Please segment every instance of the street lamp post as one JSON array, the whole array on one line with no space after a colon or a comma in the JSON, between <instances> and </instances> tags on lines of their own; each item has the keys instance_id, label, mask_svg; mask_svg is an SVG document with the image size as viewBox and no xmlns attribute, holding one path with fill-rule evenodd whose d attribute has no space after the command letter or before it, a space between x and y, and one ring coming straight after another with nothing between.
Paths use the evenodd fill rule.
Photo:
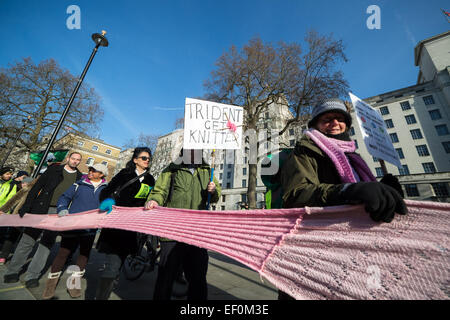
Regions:
<instances>
[{"instance_id":1,"label":"street lamp post","mask_svg":"<svg viewBox=\"0 0 450 320\"><path fill-rule=\"evenodd\" d=\"M107 47L109 43L105 36L106 31L102 31L102 34L97 34L99 33L92 34L92 39L96 44L86 65L69 100L69 101L63 112L61 117L58 122L49 141L42 157L39 163L32 176L34 179L38 175L49 153L50 149L53 144L60 129L65 119L78 91L87 72L94 57L97 52L99 47L102 46Z\"/></svg>"},{"instance_id":2,"label":"street lamp post","mask_svg":"<svg viewBox=\"0 0 450 320\"><path fill-rule=\"evenodd\" d=\"M1 163L0 168L2 168L5 164L8 158L12 151L15 147L27 124L31 123L31 116L28 116L26 120L22 120L24 123L20 131L16 137L11 147L6 155L3 159Z\"/></svg>"}]
</instances>

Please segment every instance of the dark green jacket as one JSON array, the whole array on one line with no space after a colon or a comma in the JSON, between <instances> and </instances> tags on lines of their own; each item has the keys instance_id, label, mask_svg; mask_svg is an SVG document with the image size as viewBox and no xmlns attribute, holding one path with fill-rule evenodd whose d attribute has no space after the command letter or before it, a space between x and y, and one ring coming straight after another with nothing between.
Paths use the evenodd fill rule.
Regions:
<instances>
[{"instance_id":1,"label":"dark green jacket","mask_svg":"<svg viewBox=\"0 0 450 320\"><path fill-rule=\"evenodd\" d=\"M159 176L153 189L149 195L146 201L154 200L161 206L172 208L177 208L203 210L206 209L207 197L207 186L210 181L210 166L205 163L195 169L193 174L185 165L178 165L171 163ZM209 202L214 203L218 201L220 196L221 191L220 184L214 176L213 181L216 185L216 189ZM168 199L172 172L175 172L173 184L173 191L170 202ZM161 241L170 241L170 239L164 238L160 238Z\"/></svg>"},{"instance_id":2,"label":"dark green jacket","mask_svg":"<svg viewBox=\"0 0 450 320\"><path fill-rule=\"evenodd\" d=\"M178 165L171 163L161 174L158 178L154 187L146 201L154 200L161 206L165 206L171 208L178 208L202 210L206 208L207 198L207 186L210 180L210 166L207 164L203 164L195 169L193 175L185 165ZM214 176L214 182L216 186L216 191L211 196L211 203L217 202L220 196L221 190L219 183ZM169 193L172 172L176 172L174 179L173 192L170 200L166 203Z\"/></svg>"},{"instance_id":3,"label":"dark green jacket","mask_svg":"<svg viewBox=\"0 0 450 320\"><path fill-rule=\"evenodd\" d=\"M288 208L310 206L328 206L344 204L346 202L339 197L339 192L343 186L338 173L332 161L308 136L304 135L297 143L293 152L290 154L288 159L283 166L281 173L281 183L283 191L283 207Z\"/></svg>"}]
</instances>

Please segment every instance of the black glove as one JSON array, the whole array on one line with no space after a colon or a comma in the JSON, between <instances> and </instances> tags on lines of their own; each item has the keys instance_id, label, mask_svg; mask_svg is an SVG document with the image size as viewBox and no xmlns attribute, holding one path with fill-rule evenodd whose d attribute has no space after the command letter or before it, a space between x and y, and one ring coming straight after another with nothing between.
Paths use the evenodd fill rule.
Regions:
<instances>
[{"instance_id":1,"label":"black glove","mask_svg":"<svg viewBox=\"0 0 450 320\"><path fill-rule=\"evenodd\" d=\"M383 176L383 177L380 181L380 182L393 188L404 198L404 193L398 179L394 176L391 174L387 174Z\"/></svg>"},{"instance_id":2,"label":"black glove","mask_svg":"<svg viewBox=\"0 0 450 320\"><path fill-rule=\"evenodd\" d=\"M371 218L375 221L391 222L393 220L395 212L402 214L407 214L407 209L405 204L399 193L393 188L387 185L377 182L360 182L351 184L343 188L343 190L341 194L345 200L363 202L365 205L365 210L369 213Z\"/></svg>"},{"instance_id":3,"label":"black glove","mask_svg":"<svg viewBox=\"0 0 450 320\"><path fill-rule=\"evenodd\" d=\"M22 218L24 218L22 217L26 214L26 210L19 209L18 213L21 219Z\"/></svg>"}]
</instances>

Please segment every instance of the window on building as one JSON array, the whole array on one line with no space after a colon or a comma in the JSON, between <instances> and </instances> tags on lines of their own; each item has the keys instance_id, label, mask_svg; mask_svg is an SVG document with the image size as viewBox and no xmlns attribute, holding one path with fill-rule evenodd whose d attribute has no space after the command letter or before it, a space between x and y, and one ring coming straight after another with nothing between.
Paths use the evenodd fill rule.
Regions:
<instances>
[{"instance_id":1,"label":"window on building","mask_svg":"<svg viewBox=\"0 0 450 320\"><path fill-rule=\"evenodd\" d=\"M423 168L425 173L435 173L436 171L435 167L433 162L429 162L425 163L422 163Z\"/></svg>"},{"instance_id":2,"label":"window on building","mask_svg":"<svg viewBox=\"0 0 450 320\"><path fill-rule=\"evenodd\" d=\"M402 149L403 148L399 148L395 149L397 152L400 159L404 159L404 155Z\"/></svg>"},{"instance_id":3,"label":"window on building","mask_svg":"<svg viewBox=\"0 0 450 320\"><path fill-rule=\"evenodd\" d=\"M442 142L442 144L446 153L450 153L450 141L445 141L447 142Z\"/></svg>"},{"instance_id":4,"label":"window on building","mask_svg":"<svg viewBox=\"0 0 450 320\"><path fill-rule=\"evenodd\" d=\"M220 169L223 170L224 166L223 164L220 164Z\"/></svg>"},{"instance_id":5,"label":"window on building","mask_svg":"<svg viewBox=\"0 0 450 320\"><path fill-rule=\"evenodd\" d=\"M446 183L431 183L433 189L436 196L439 197L447 197L449 196L449 192Z\"/></svg>"},{"instance_id":6,"label":"window on building","mask_svg":"<svg viewBox=\"0 0 450 320\"><path fill-rule=\"evenodd\" d=\"M391 133L389 134L391 139L392 143L398 143L399 141L397 134L398 133Z\"/></svg>"},{"instance_id":7,"label":"window on building","mask_svg":"<svg viewBox=\"0 0 450 320\"><path fill-rule=\"evenodd\" d=\"M84 142L82 141L78 141L78 146L82 147L84 144Z\"/></svg>"},{"instance_id":8,"label":"window on building","mask_svg":"<svg viewBox=\"0 0 450 320\"><path fill-rule=\"evenodd\" d=\"M246 179L243 179L242 182L242 187L247 187L246 184Z\"/></svg>"},{"instance_id":9,"label":"window on building","mask_svg":"<svg viewBox=\"0 0 450 320\"><path fill-rule=\"evenodd\" d=\"M86 162L87 167L88 166L92 166L93 165L95 160L94 159L94 158L89 157Z\"/></svg>"},{"instance_id":10,"label":"window on building","mask_svg":"<svg viewBox=\"0 0 450 320\"><path fill-rule=\"evenodd\" d=\"M428 150L427 145L420 145L416 146L417 151L419 156L428 156L430 155Z\"/></svg>"},{"instance_id":11,"label":"window on building","mask_svg":"<svg viewBox=\"0 0 450 320\"><path fill-rule=\"evenodd\" d=\"M265 119L269 119L270 117L270 116L269 112L266 112L265 115Z\"/></svg>"},{"instance_id":12,"label":"window on building","mask_svg":"<svg viewBox=\"0 0 450 320\"><path fill-rule=\"evenodd\" d=\"M243 176L247 175L247 168L242 168L242 175L245 175Z\"/></svg>"},{"instance_id":13,"label":"window on building","mask_svg":"<svg viewBox=\"0 0 450 320\"><path fill-rule=\"evenodd\" d=\"M289 130L289 135L292 136L294 135L294 129L292 128L290 129Z\"/></svg>"},{"instance_id":14,"label":"window on building","mask_svg":"<svg viewBox=\"0 0 450 320\"><path fill-rule=\"evenodd\" d=\"M220 173L219 175L219 179L222 180L223 178L223 173Z\"/></svg>"},{"instance_id":15,"label":"window on building","mask_svg":"<svg viewBox=\"0 0 450 320\"><path fill-rule=\"evenodd\" d=\"M222 195L222 202L226 202L226 195Z\"/></svg>"},{"instance_id":16,"label":"window on building","mask_svg":"<svg viewBox=\"0 0 450 320\"><path fill-rule=\"evenodd\" d=\"M226 185L226 188L229 189L231 188L231 184L229 181Z\"/></svg>"},{"instance_id":17,"label":"window on building","mask_svg":"<svg viewBox=\"0 0 450 320\"><path fill-rule=\"evenodd\" d=\"M230 179L231 177L231 172L227 172L227 179Z\"/></svg>"},{"instance_id":18,"label":"window on building","mask_svg":"<svg viewBox=\"0 0 450 320\"><path fill-rule=\"evenodd\" d=\"M437 120L442 118L441 114L439 109L433 109L435 110L430 110L429 113L432 120Z\"/></svg>"},{"instance_id":19,"label":"window on building","mask_svg":"<svg viewBox=\"0 0 450 320\"><path fill-rule=\"evenodd\" d=\"M414 115L412 114L410 115L406 115L405 117L407 124L412 124L417 123L417 122Z\"/></svg>"},{"instance_id":20,"label":"window on building","mask_svg":"<svg viewBox=\"0 0 450 320\"><path fill-rule=\"evenodd\" d=\"M245 194L241 194L241 201L245 203L247 202L247 194L243 193Z\"/></svg>"},{"instance_id":21,"label":"window on building","mask_svg":"<svg viewBox=\"0 0 450 320\"><path fill-rule=\"evenodd\" d=\"M389 128L393 128L394 126L392 119L389 119L385 120L386 127L389 129Z\"/></svg>"},{"instance_id":22,"label":"window on building","mask_svg":"<svg viewBox=\"0 0 450 320\"><path fill-rule=\"evenodd\" d=\"M446 124L441 124L443 125L439 125L435 126L436 130L438 135L441 136L449 134L448 128Z\"/></svg>"},{"instance_id":23,"label":"window on building","mask_svg":"<svg viewBox=\"0 0 450 320\"><path fill-rule=\"evenodd\" d=\"M263 126L264 129L267 129L268 128L268 124L266 121Z\"/></svg>"},{"instance_id":24,"label":"window on building","mask_svg":"<svg viewBox=\"0 0 450 320\"><path fill-rule=\"evenodd\" d=\"M417 184L405 184L404 187L405 187L406 195L409 197L416 197L420 196L418 189Z\"/></svg>"},{"instance_id":25,"label":"window on building","mask_svg":"<svg viewBox=\"0 0 450 320\"><path fill-rule=\"evenodd\" d=\"M378 177L382 177L384 175L383 171L381 167L377 167L375 168L376 172L376 176Z\"/></svg>"},{"instance_id":26,"label":"window on building","mask_svg":"<svg viewBox=\"0 0 450 320\"><path fill-rule=\"evenodd\" d=\"M386 106L384 106L380 108L380 111L381 115L386 115L390 113L388 107Z\"/></svg>"},{"instance_id":27,"label":"window on building","mask_svg":"<svg viewBox=\"0 0 450 320\"><path fill-rule=\"evenodd\" d=\"M423 97L423 102L424 100L425 105L430 105L435 103L434 100L433 96L431 95Z\"/></svg>"},{"instance_id":28,"label":"window on building","mask_svg":"<svg viewBox=\"0 0 450 320\"><path fill-rule=\"evenodd\" d=\"M228 169L231 169L232 168L232 164L228 164Z\"/></svg>"},{"instance_id":29,"label":"window on building","mask_svg":"<svg viewBox=\"0 0 450 320\"><path fill-rule=\"evenodd\" d=\"M96 145L92 146L92 150L95 151L99 150L98 149L98 147L99 146Z\"/></svg>"},{"instance_id":30,"label":"window on building","mask_svg":"<svg viewBox=\"0 0 450 320\"><path fill-rule=\"evenodd\" d=\"M358 146L358 141L356 140L354 140L355 145L356 149L360 148Z\"/></svg>"},{"instance_id":31,"label":"window on building","mask_svg":"<svg viewBox=\"0 0 450 320\"><path fill-rule=\"evenodd\" d=\"M350 136L351 136L355 135L355 131L354 127L351 127L350 130Z\"/></svg>"},{"instance_id":32,"label":"window on building","mask_svg":"<svg viewBox=\"0 0 450 320\"><path fill-rule=\"evenodd\" d=\"M109 155L110 155L112 151L109 149L108 149L104 152Z\"/></svg>"},{"instance_id":33,"label":"window on building","mask_svg":"<svg viewBox=\"0 0 450 320\"><path fill-rule=\"evenodd\" d=\"M402 165L401 169L400 167L399 169L398 167L399 175L409 175L409 169L407 165Z\"/></svg>"},{"instance_id":34,"label":"window on building","mask_svg":"<svg viewBox=\"0 0 450 320\"><path fill-rule=\"evenodd\" d=\"M108 162L106 161L102 161L101 163L106 166L107 166Z\"/></svg>"},{"instance_id":35,"label":"window on building","mask_svg":"<svg viewBox=\"0 0 450 320\"><path fill-rule=\"evenodd\" d=\"M378 158L374 156L372 156L372 158L374 162L378 162Z\"/></svg>"},{"instance_id":36,"label":"window on building","mask_svg":"<svg viewBox=\"0 0 450 320\"><path fill-rule=\"evenodd\" d=\"M243 164L247 164L248 162L248 158L246 157L244 157L244 161Z\"/></svg>"},{"instance_id":37,"label":"window on building","mask_svg":"<svg viewBox=\"0 0 450 320\"><path fill-rule=\"evenodd\" d=\"M293 139L289 141L290 147L294 147L295 145L295 139Z\"/></svg>"},{"instance_id":38,"label":"window on building","mask_svg":"<svg viewBox=\"0 0 450 320\"><path fill-rule=\"evenodd\" d=\"M401 107L401 108L403 111L411 109L411 107L409 101L405 101L400 103Z\"/></svg>"},{"instance_id":39,"label":"window on building","mask_svg":"<svg viewBox=\"0 0 450 320\"><path fill-rule=\"evenodd\" d=\"M411 135L413 140L421 139L423 138L422 134L420 130L421 129L412 129L414 130L410 130Z\"/></svg>"},{"instance_id":40,"label":"window on building","mask_svg":"<svg viewBox=\"0 0 450 320\"><path fill-rule=\"evenodd\" d=\"M225 206L221 206L221 210L224 211L225 211Z\"/></svg>"}]
</instances>

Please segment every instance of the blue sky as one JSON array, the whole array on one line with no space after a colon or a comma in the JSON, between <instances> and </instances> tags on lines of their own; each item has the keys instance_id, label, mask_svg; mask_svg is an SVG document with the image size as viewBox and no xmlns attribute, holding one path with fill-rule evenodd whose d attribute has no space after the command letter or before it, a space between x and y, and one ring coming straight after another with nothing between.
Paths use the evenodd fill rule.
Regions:
<instances>
[{"instance_id":1,"label":"blue sky","mask_svg":"<svg viewBox=\"0 0 450 320\"><path fill-rule=\"evenodd\" d=\"M317 0L311 1L289 0L190 0L128 1L85 0L23 1L1 0L0 5L0 68L30 56L36 63L51 57L76 76L80 75L94 46L90 35L105 29L111 46L99 50L84 81L94 87L101 96L105 115L101 125L100 138L113 145L121 146L125 141L142 133L161 135L173 131L175 119L183 116L185 98L202 96L204 92L203 83L209 76L218 57L234 45L241 47L254 37L259 36L263 41L275 43L279 41L302 43L307 30L314 29L323 34L333 34L336 39L343 39L349 61L341 67L353 93L364 98L415 84L419 67L414 66L413 49L419 41L448 30L450 26L440 9L450 10L449 2L442 0L415 1ZM365 11L369 5L378 5L381 10L381 29L369 30L365 24L370 15ZM78 5L81 11L81 29L69 30L65 24L70 15L66 11L70 5Z\"/></svg>"}]
</instances>

